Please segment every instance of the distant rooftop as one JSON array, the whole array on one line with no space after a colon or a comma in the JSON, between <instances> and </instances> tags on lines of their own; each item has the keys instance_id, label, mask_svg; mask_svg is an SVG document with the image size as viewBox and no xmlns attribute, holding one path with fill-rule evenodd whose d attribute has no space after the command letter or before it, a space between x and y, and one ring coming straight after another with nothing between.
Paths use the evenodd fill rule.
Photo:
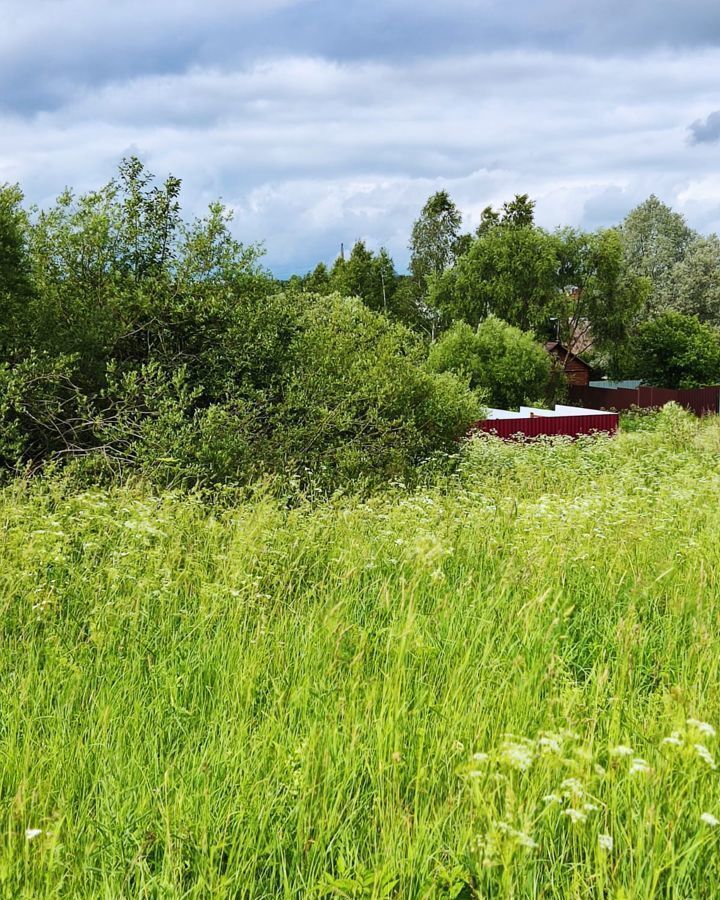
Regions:
<instances>
[{"instance_id":1,"label":"distant rooftop","mask_svg":"<svg viewBox=\"0 0 720 900\"><path fill-rule=\"evenodd\" d=\"M598 380L592 380L588 383L590 387L598 388L617 389L636 389L640 387L643 381L639 380L624 380L620 381Z\"/></svg>"}]
</instances>

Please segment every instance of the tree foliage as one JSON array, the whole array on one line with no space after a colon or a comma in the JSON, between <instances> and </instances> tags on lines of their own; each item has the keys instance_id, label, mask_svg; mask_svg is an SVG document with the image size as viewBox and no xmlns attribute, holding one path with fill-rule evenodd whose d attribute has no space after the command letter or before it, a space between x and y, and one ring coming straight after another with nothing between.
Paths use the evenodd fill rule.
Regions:
<instances>
[{"instance_id":1,"label":"tree foliage","mask_svg":"<svg viewBox=\"0 0 720 900\"><path fill-rule=\"evenodd\" d=\"M432 348L429 357L429 365L434 371L443 372L451 371L468 378L471 387L482 392L492 406L502 408L513 408L525 403L549 400L558 384L552 377L552 359L532 333L524 332L493 316L489 316L475 330L465 322L456 322Z\"/></svg>"},{"instance_id":2,"label":"tree foliage","mask_svg":"<svg viewBox=\"0 0 720 900\"><path fill-rule=\"evenodd\" d=\"M462 217L459 210L446 191L442 190L432 195L425 204L419 217L413 225L410 243L410 271L419 296L424 296L427 291L428 280L434 276L438 276L454 263L457 255Z\"/></svg>"},{"instance_id":3,"label":"tree foliage","mask_svg":"<svg viewBox=\"0 0 720 900\"><path fill-rule=\"evenodd\" d=\"M662 308L675 310L688 315L695 315L702 321L720 326L720 239L714 234L707 237L698 237L690 243L683 257L673 266L658 293L658 305Z\"/></svg>"},{"instance_id":4,"label":"tree foliage","mask_svg":"<svg viewBox=\"0 0 720 900\"><path fill-rule=\"evenodd\" d=\"M662 305L662 296L666 295L667 281L674 266L682 260L689 246L697 235L687 224L683 216L675 212L653 194L628 214L620 227L629 270L635 275L648 278L653 289L648 299L648 306L651 311L658 311Z\"/></svg>"},{"instance_id":5,"label":"tree foliage","mask_svg":"<svg viewBox=\"0 0 720 900\"><path fill-rule=\"evenodd\" d=\"M387 252L371 253L362 241L330 271L318 266L300 290L281 291L261 265L261 247L239 244L232 236L228 211L213 203L204 216L188 223L181 217L179 180L171 177L159 185L136 158L123 162L117 178L101 189L79 197L66 190L55 205L30 219L22 210L19 190L6 187L0 195L0 297L4 324L0 339L0 460L5 467L71 460L93 474L137 471L164 483L244 483L265 475L313 481L329 488L356 481L405 477L413 465L438 450L450 450L481 411L477 396L457 377L429 372L422 340L390 317L402 318L396 299L398 278Z\"/></svg>"},{"instance_id":6,"label":"tree foliage","mask_svg":"<svg viewBox=\"0 0 720 900\"><path fill-rule=\"evenodd\" d=\"M475 327L488 315L494 315L524 330L546 326L548 317L557 311L559 300L557 281L558 261L556 242L552 235L536 227L523 225L508 227L500 226L489 229L474 241L468 252L450 269L432 282L429 301L449 319L460 319Z\"/></svg>"},{"instance_id":7,"label":"tree foliage","mask_svg":"<svg viewBox=\"0 0 720 900\"><path fill-rule=\"evenodd\" d=\"M720 382L720 332L714 327L701 323L698 318L671 311L662 314L639 325L634 336L632 351L634 374L651 385L673 388L692 388Z\"/></svg>"}]
</instances>

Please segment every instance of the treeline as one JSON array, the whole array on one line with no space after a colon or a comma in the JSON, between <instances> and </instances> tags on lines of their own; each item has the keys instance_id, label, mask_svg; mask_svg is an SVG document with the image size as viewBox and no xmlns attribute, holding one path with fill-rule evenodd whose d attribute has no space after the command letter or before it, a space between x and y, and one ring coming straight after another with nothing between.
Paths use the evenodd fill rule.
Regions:
<instances>
[{"instance_id":1,"label":"treeline","mask_svg":"<svg viewBox=\"0 0 720 900\"><path fill-rule=\"evenodd\" d=\"M434 355L452 363L451 347L469 348L469 334L493 316L542 340L559 339L569 347L578 348L599 372L618 378L641 378L649 383L671 387L691 387L720 380L720 353L717 329L720 324L720 240L716 235L702 236L689 227L682 216L653 196L633 210L617 227L588 232L566 227L550 232L535 224L534 201L520 194L497 210L487 206L474 233L463 232L460 212L444 190L430 197L413 229L410 244L410 276L398 276L385 249L374 255L358 240L347 259L338 258L329 272L323 263L305 277L292 280L293 285L309 291L349 293L435 340L439 336L445 348ZM494 401L507 398L500 382L485 382ZM468 372L479 365L476 360L461 367Z\"/></svg>"},{"instance_id":2,"label":"treeline","mask_svg":"<svg viewBox=\"0 0 720 900\"><path fill-rule=\"evenodd\" d=\"M333 264L282 284L263 268L261 248L233 239L228 211L216 203L203 217L187 223L180 214L180 181L172 176L159 184L134 157L123 162L114 181L82 197L66 191L49 210L26 209L19 187L0 187L0 466L5 473L42 470L62 464L87 480L138 473L164 484L247 484L265 476L326 489L412 477L419 463L454 451L469 425L483 414L483 404L549 403L563 392L563 380L541 343L556 334L573 344L582 339L599 366L616 375L637 370L639 340L660 342L682 325L698 344L697 329L705 342L704 364L711 367L718 307L712 265L717 266L717 239L694 236L677 215L652 198L616 229L587 234L566 229L551 233L535 225L532 200L520 195L498 210L487 209L475 234L463 233L460 213L444 191L432 196L412 229L410 275L399 275L387 251L373 252L361 241ZM685 354L677 379L704 378L692 353Z\"/></svg>"}]
</instances>

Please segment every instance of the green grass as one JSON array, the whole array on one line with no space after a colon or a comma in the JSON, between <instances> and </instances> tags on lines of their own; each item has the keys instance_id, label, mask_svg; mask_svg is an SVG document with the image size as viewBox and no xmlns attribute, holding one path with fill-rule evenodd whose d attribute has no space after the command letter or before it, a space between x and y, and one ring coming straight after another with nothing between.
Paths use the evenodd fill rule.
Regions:
<instances>
[{"instance_id":1,"label":"green grass","mask_svg":"<svg viewBox=\"0 0 720 900\"><path fill-rule=\"evenodd\" d=\"M0 892L6 897L569 897L717 897L720 892L720 828L700 821L704 812L720 817L717 741L687 718L720 724L720 423L695 421L670 410L649 426L611 440L531 447L479 441L467 452L458 478L422 493L395 489L370 501L347 498L288 510L262 496L225 511L179 495L154 496L137 488L73 492L59 481L10 485L0 495ZM610 751L620 745L633 749L628 757ZM677 730L679 746L662 740Z\"/></svg>"}]
</instances>

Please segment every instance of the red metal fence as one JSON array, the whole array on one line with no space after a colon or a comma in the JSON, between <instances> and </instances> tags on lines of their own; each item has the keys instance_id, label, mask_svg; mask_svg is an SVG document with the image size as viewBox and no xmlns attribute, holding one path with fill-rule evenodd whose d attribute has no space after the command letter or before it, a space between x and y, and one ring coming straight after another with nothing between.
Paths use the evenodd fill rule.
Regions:
<instances>
[{"instance_id":1,"label":"red metal fence","mask_svg":"<svg viewBox=\"0 0 720 900\"><path fill-rule=\"evenodd\" d=\"M618 428L618 413L604 413L599 415L537 416L523 418L482 420L473 426L472 431L481 431L495 435L506 440L529 438L535 438L546 435L560 435L574 437L600 432L614 434Z\"/></svg>"},{"instance_id":2,"label":"red metal fence","mask_svg":"<svg viewBox=\"0 0 720 900\"><path fill-rule=\"evenodd\" d=\"M671 401L675 402L701 416L710 413L720 413L720 385L695 389L680 390L642 386L636 389L620 388L606 388L570 386L569 394L572 401L593 409L607 409L621 411L627 410L634 406L644 408L659 407Z\"/></svg>"}]
</instances>

